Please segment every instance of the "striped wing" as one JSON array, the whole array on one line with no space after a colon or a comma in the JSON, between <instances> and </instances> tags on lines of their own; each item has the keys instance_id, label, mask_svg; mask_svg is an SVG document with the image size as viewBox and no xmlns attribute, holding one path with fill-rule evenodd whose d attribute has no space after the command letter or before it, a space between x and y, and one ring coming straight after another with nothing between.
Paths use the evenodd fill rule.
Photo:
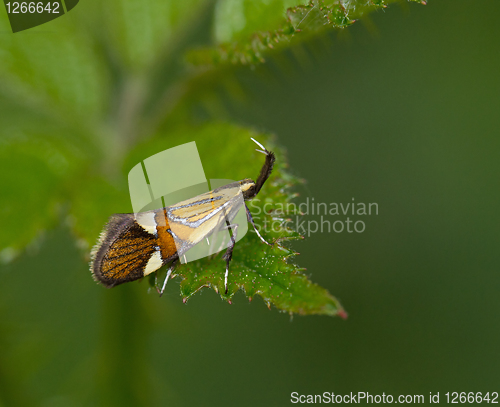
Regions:
<instances>
[{"instance_id":1,"label":"striped wing","mask_svg":"<svg viewBox=\"0 0 500 407\"><path fill-rule=\"evenodd\" d=\"M112 216L102 232L99 241L94 247L91 253L91 270L95 279L107 287L111 287L126 282L136 280L143 277L145 268L155 251L156 240L155 236L149 233L136 223L133 214L117 214Z\"/></svg>"},{"instance_id":2,"label":"striped wing","mask_svg":"<svg viewBox=\"0 0 500 407\"><path fill-rule=\"evenodd\" d=\"M243 204L243 197L241 191L239 182L235 182L189 199L167 208L167 215L169 225L177 245L177 249L179 256L184 253L203 239L211 235L222 227L226 225L226 220L230 222L232 221Z\"/></svg>"}]
</instances>

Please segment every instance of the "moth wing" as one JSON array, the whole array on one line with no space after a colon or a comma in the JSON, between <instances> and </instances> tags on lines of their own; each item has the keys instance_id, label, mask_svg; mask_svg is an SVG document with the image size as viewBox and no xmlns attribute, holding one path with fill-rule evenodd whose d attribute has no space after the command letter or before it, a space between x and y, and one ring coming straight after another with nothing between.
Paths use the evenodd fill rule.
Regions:
<instances>
[{"instance_id":1,"label":"moth wing","mask_svg":"<svg viewBox=\"0 0 500 407\"><path fill-rule=\"evenodd\" d=\"M243 204L243 197L238 183L233 183L190 199L181 202L173 206L167 208L168 221L177 245L179 256L181 255L205 238L213 234L226 224L226 220L230 222L232 221Z\"/></svg>"},{"instance_id":2,"label":"moth wing","mask_svg":"<svg viewBox=\"0 0 500 407\"><path fill-rule=\"evenodd\" d=\"M111 216L104 228L97 243L93 248L91 252L91 261L90 266L94 279L107 287L111 287L126 282L136 280L144 276L144 271L153 254L155 253L156 237L147 231L136 222L133 214L116 214Z\"/></svg>"}]
</instances>

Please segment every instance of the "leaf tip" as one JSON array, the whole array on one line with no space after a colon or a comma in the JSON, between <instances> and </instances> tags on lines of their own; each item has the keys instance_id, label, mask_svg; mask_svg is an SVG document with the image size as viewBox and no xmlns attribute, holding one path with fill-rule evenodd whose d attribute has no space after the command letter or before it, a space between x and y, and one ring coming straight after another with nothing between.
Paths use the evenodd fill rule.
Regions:
<instances>
[{"instance_id":1,"label":"leaf tip","mask_svg":"<svg viewBox=\"0 0 500 407\"><path fill-rule=\"evenodd\" d=\"M343 310L339 310L337 314L339 316L343 319L346 320L348 317L348 315L345 310L341 309Z\"/></svg>"}]
</instances>

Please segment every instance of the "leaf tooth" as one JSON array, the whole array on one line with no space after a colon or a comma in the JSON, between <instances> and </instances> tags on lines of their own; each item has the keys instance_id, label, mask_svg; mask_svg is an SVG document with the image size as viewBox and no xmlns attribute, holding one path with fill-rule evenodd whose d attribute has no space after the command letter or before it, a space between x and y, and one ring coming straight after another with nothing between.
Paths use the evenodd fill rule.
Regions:
<instances>
[{"instance_id":1,"label":"leaf tooth","mask_svg":"<svg viewBox=\"0 0 500 407\"><path fill-rule=\"evenodd\" d=\"M341 317L342 319L346 320L348 317L348 315L346 311L342 309L338 311L337 315Z\"/></svg>"}]
</instances>

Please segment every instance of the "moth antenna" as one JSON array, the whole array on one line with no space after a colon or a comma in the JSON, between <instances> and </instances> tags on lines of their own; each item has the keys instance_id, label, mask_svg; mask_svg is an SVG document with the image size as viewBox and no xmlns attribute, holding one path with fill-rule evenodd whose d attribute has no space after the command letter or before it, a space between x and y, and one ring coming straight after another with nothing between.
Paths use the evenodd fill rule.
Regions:
<instances>
[{"instance_id":1,"label":"moth antenna","mask_svg":"<svg viewBox=\"0 0 500 407\"><path fill-rule=\"evenodd\" d=\"M265 151L265 153L267 153L267 149L259 142L253 138L251 136L251 140L257 144L261 149ZM257 151L259 151L258 149Z\"/></svg>"},{"instance_id":2,"label":"moth antenna","mask_svg":"<svg viewBox=\"0 0 500 407\"><path fill-rule=\"evenodd\" d=\"M229 293L228 292L228 284L229 264L231 260L234 247L236 242L236 238L238 225L236 224L230 224L226 217L226 225L229 230L230 234L230 241L227 248L226 252L223 257L226 261L226 267L224 283L225 285L225 294Z\"/></svg>"}]
</instances>

